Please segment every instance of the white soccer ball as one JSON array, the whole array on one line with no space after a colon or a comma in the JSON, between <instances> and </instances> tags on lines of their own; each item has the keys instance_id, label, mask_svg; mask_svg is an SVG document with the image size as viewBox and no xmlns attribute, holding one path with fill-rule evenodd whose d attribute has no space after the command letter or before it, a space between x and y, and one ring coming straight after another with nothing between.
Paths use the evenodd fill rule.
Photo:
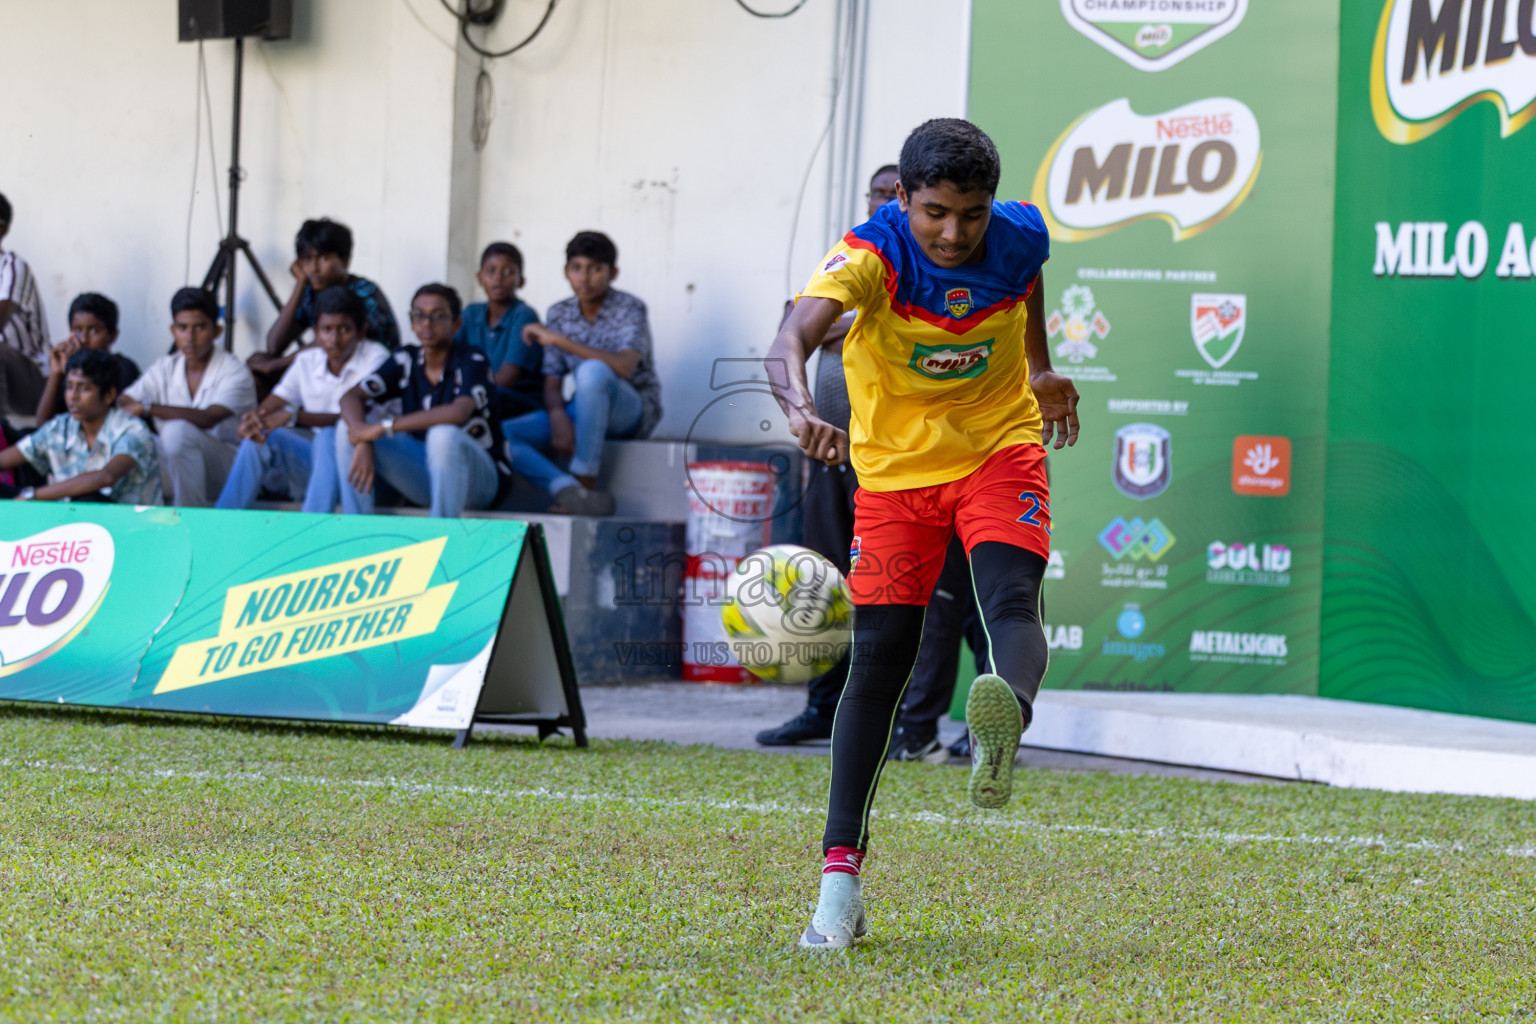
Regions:
<instances>
[{"instance_id":1,"label":"white soccer ball","mask_svg":"<svg viewBox=\"0 0 1536 1024\"><path fill-rule=\"evenodd\" d=\"M805 547L783 543L759 550L742 558L727 582L726 599L721 613L732 651L741 665L765 681L802 684L830 670L846 652L851 639L852 606L847 584L831 561Z\"/></svg>"}]
</instances>

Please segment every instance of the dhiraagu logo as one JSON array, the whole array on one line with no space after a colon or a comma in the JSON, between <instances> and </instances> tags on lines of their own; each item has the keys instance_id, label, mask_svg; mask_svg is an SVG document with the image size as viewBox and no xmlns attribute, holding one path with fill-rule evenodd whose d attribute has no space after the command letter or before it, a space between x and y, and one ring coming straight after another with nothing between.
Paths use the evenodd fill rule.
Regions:
<instances>
[{"instance_id":1,"label":"dhiraagu logo","mask_svg":"<svg viewBox=\"0 0 1536 1024\"><path fill-rule=\"evenodd\" d=\"M226 593L218 635L179 646L153 692L157 694L385 645L435 632L457 588L457 582L429 586L448 538L440 538L231 587Z\"/></svg>"},{"instance_id":2,"label":"dhiraagu logo","mask_svg":"<svg viewBox=\"0 0 1536 1024\"><path fill-rule=\"evenodd\" d=\"M938 380L969 379L977 377L986 372L995 339L988 340L975 345L933 346L914 344L914 352L908 364L911 368L928 377Z\"/></svg>"}]
</instances>

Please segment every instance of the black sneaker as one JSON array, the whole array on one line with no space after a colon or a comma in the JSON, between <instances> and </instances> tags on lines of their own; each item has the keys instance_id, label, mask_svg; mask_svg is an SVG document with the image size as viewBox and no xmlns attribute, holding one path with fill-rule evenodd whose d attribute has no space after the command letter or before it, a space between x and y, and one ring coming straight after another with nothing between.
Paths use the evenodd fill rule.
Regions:
<instances>
[{"instance_id":1,"label":"black sneaker","mask_svg":"<svg viewBox=\"0 0 1536 1024\"><path fill-rule=\"evenodd\" d=\"M971 756L971 743L968 729L953 743L947 749L949 756L969 761Z\"/></svg>"},{"instance_id":2,"label":"black sneaker","mask_svg":"<svg viewBox=\"0 0 1536 1024\"><path fill-rule=\"evenodd\" d=\"M948 753L942 746L936 735L925 738L907 734L899 730L893 736L886 758L893 761L927 761L931 763L941 763L947 759Z\"/></svg>"},{"instance_id":3,"label":"black sneaker","mask_svg":"<svg viewBox=\"0 0 1536 1024\"><path fill-rule=\"evenodd\" d=\"M756 742L761 745L772 746L793 745L808 741L830 739L832 732L832 719L822 715L808 706L801 714L776 728L762 731L756 734Z\"/></svg>"}]
</instances>

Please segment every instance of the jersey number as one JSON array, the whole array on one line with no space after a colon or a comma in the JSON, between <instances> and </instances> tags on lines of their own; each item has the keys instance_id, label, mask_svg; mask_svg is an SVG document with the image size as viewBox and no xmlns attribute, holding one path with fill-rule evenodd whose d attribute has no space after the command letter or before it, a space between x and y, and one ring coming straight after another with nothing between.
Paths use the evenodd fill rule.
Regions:
<instances>
[{"instance_id":1,"label":"jersey number","mask_svg":"<svg viewBox=\"0 0 1536 1024\"><path fill-rule=\"evenodd\" d=\"M1039 514L1043 512L1048 519L1049 511L1048 503L1040 498L1036 492L1026 491L1019 496L1019 500L1025 503L1025 512L1019 516L1017 521L1030 525L1044 527L1049 536L1050 528L1041 521Z\"/></svg>"}]
</instances>

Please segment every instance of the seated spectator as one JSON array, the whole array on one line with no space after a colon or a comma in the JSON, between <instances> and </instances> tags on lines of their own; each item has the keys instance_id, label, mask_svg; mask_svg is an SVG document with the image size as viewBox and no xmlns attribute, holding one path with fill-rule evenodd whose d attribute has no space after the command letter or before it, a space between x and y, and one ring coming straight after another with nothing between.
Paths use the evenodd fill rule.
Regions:
<instances>
[{"instance_id":1,"label":"seated spectator","mask_svg":"<svg viewBox=\"0 0 1536 1024\"><path fill-rule=\"evenodd\" d=\"M315 296L326 288L341 284L363 299L367 313L365 338L379 342L391 351L400 344L399 330L391 308L384 294L374 282L348 272L354 241L349 227L326 218L304 221L295 239L296 259L290 269L295 279L294 289L268 333L264 351L253 354L247 362L253 372L273 382L288 368L294 358L286 352L305 330L315 326Z\"/></svg>"},{"instance_id":2,"label":"seated spectator","mask_svg":"<svg viewBox=\"0 0 1536 1024\"><path fill-rule=\"evenodd\" d=\"M371 514L374 508L375 476L387 482L407 500L428 507L433 517L458 517L466 508L483 509L496 505L508 487L511 470L506 447L489 403L490 377L488 360L479 350L453 340L461 325L461 301L456 290L441 284L422 285L413 298L409 321L420 346L402 346L373 373L341 397L341 419L336 431L336 461L343 474L340 490L343 512ZM366 402L383 403L400 397L402 414L372 424L365 420Z\"/></svg>"},{"instance_id":3,"label":"seated spectator","mask_svg":"<svg viewBox=\"0 0 1536 1024\"><path fill-rule=\"evenodd\" d=\"M16 253L0 248L0 415L28 415L35 409L42 391L45 374L48 368L48 348L46 319L39 292L28 264ZM11 204L0 194L0 242L8 232L12 217Z\"/></svg>"},{"instance_id":4,"label":"seated spectator","mask_svg":"<svg viewBox=\"0 0 1536 1024\"><path fill-rule=\"evenodd\" d=\"M342 395L374 371L389 357L389 351L377 342L362 340L366 324L366 307L356 293L341 285L322 290L315 300L317 344L300 351L269 396L242 418L238 431L241 443L216 508L252 508L267 474L274 470L287 483L289 496L301 503L304 512L331 513L340 495L335 458L335 431Z\"/></svg>"},{"instance_id":5,"label":"seated spectator","mask_svg":"<svg viewBox=\"0 0 1536 1024\"><path fill-rule=\"evenodd\" d=\"M211 294L197 287L177 290L171 302L173 321L171 327L176 351L156 361L119 399L119 406L133 415L152 418L157 428L162 467L175 505L184 507L207 507L224 486L235 457L237 417L256 403L252 375L238 359L214 344L222 332L217 302Z\"/></svg>"},{"instance_id":6,"label":"seated spectator","mask_svg":"<svg viewBox=\"0 0 1536 1024\"><path fill-rule=\"evenodd\" d=\"M0 486L0 496L39 500L107 501L135 505L156 505L162 502L161 468L153 436L142 421L113 405L118 397L117 366L109 353L84 348L69 357L63 397L69 412L53 418L12 447L0 451L0 469L12 469L26 462L48 475L46 486L20 489Z\"/></svg>"},{"instance_id":7,"label":"seated spectator","mask_svg":"<svg viewBox=\"0 0 1536 1024\"><path fill-rule=\"evenodd\" d=\"M118 337L119 308L111 299L101 294L88 292L77 296L69 307L70 336L54 345L49 353L48 374L36 413L36 422L40 424L52 419L62 404L62 393L67 363L75 352L85 349L107 352L118 369L119 388L126 388L138 379L141 371L134 360L110 350Z\"/></svg>"},{"instance_id":8,"label":"seated spectator","mask_svg":"<svg viewBox=\"0 0 1536 1024\"><path fill-rule=\"evenodd\" d=\"M479 348L488 358L496 388L496 414L503 419L541 409L543 384L542 364L543 350L539 345L523 340L523 328L538 321L537 313L515 293L523 284L523 257L512 243L494 241L484 250L477 279L488 298L487 302L469 304L463 311L463 325L454 340Z\"/></svg>"},{"instance_id":9,"label":"seated spectator","mask_svg":"<svg viewBox=\"0 0 1536 1024\"><path fill-rule=\"evenodd\" d=\"M606 235L589 231L578 233L568 245L565 275L576 295L553 305L549 311L547 327L532 323L524 328L524 338L544 346L544 410L529 413L505 423L516 470L555 497L554 512L607 516L615 510L612 496L595 490L605 438L647 438L661 417L660 384L652 364L652 341L644 302L610 286L617 276L616 247ZM570 459L568 472L561 470L538 450L544 447ZM575 395L569 403L563 401L563 376L569 372L575 379Z\"/></svg>"}]
</instances>

